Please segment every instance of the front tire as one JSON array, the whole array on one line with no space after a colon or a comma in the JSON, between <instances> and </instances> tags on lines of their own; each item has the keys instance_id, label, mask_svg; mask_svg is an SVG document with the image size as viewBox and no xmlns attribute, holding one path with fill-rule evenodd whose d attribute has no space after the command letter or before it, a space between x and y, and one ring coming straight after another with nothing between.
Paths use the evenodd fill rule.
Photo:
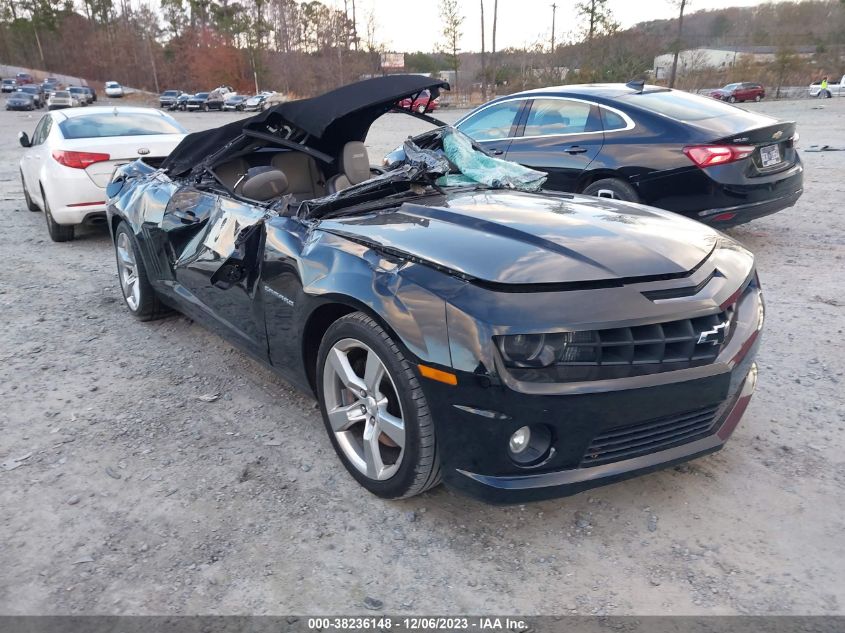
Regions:
<instances>
[{"instance_id":1,"label":"front tire","mask_svg":"<svg viewBox=\"0 0 845 633\"><path fill-rule=\"evenodd\" d=\"M728 102L732 103L736 103L737 99L735 98L737 97L732 96L728 97Z\"/></svg>"},{"instance_id":2,"label":"front tire","mask_svg":"<svg viewBox=\"0 0 845 633\"><path fill-rule=\"evenodd\" d=\"M164 315L169 311L161 302L151 285L136 240L129 227L125 222L121 222L115 233L115 253L121 290L127 307L136 318L142 321L154 320Z\"/></svg>"},{"instance_id":3,"label":"front tire","mask_svg":"<svg viewBox=\"0 0 845 633\"><path fill-rule=\"evenodd\" d=\"M762 100L762 96L761 95L757 95L756 97L755 95L755 102L759 102L758 103Z\"/></svg>"},{"instance_id":4,"label":"front tire","mask_svg":"<svg viewBox=\"0 0 845 633\"><path fill-rule=\"evenodd\" d=\"M74 237L74 231L75 227L72 225L61 225L56 222L51 213L49 201L42 186L41 191L43 202L45 219L47 224L48 233L52 241L57 242L65 242L72 241Z\"/></svg>"},{"instance_id":5,"label":"front tire","mask_svg":"<svg viewBox=\"0 0 845 633\"><path fill-rule=\"evenodd\" d=\"M425 114L426 110L426 106L421 104L417 106L416 111L420 114Z\"/></svg>"},{"instance_id":6,"label":"front tire","mask_svg":"<svg viewBox=\"0 0 845 633\"><path fill-rule=\"evenodd\" d=\"M582 193L587 195L629 202L639 202L639 197L635 189L628 183L620 179L612 178L608 178L595 181L586 187Z\"/></svg>"},{"instance_id":7,"label":"front tire","mask_svg":"<svg viewBox=\"0 0 845 633\"><path fill-rule=\"evenodd\" d=\"M390 335L374 320L362 312L355 312L340 319L329 327L320 345L317 364L317 393L325 425L335 450L349 473L365 488L379 497L391 499L410 497L422 493L440 482L440 468L432 416L414 370Z\"/></svg>"}]
</instances>

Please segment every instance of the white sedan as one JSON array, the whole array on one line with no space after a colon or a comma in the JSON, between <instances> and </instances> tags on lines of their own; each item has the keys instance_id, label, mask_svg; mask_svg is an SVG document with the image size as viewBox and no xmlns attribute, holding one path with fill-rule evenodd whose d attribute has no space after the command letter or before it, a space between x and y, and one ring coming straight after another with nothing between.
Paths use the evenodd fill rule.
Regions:
<instances>
[{"instance_id":1,"label":"white sedan","mask_svg":"<svg viewBox=\"0 0 845 633\"><path fill-rule=\"evenodd\" d=\"M103 222L105 218L105 189L115 168L140 157L154 164L168 155L188 132L170 116L156 109L136 107L89 107L84 109L72 109L49 112L42 117L30 138L25 132L19 133L20 144L26 149L19 164L26 203L31 211L44 211L49 234L54 242L72 241L76 224Z\"/></svg>"},{"instance_id":2,"label":"white sedan","mask_svg":"<svg viewBox=\"0 0 845 633\"><path fill-rule=\"evenodd\" d=\"M124 90L122 86L117 82L113 81L107 81L104 85L104 91L106 96L114 98L120 98L124 96Z\"/></svg>"}]
</instances>

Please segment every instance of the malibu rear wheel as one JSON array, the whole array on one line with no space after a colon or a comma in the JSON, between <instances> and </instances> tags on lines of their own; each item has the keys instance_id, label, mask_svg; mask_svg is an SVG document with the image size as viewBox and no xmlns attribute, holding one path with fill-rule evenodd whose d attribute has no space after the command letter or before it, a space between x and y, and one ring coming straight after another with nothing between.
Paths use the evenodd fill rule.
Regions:
<instances>
[{"instance_id":1,"label":"malibu rear wheel","mask_svg":"<svg viewBox=\"0 0 845 633\"><path fill-rule=\"evenodd\" d=\"M329 327L322 341L318 355L317 390L325 425L333 446L344 465L353 477L370 492L384 498L399 498L417 495L440 483L440 469L431 415L414 371L394 341L380 325L361 311L342 317Z\"/></svg>"},{"instance_id":2,"label":"malibu rear wheel","mask_svg":"<svg viewBox=\"0 0 845 633\"><path fill-rule=\"evenodd\" d=\"M612 178L598 180L592 183L585 188L582 193L585 195L590 195L602 198L606 198L631 202L639 202L639 197L635 189L628 183L620 179Z\"/></svg>"}]
</instances>

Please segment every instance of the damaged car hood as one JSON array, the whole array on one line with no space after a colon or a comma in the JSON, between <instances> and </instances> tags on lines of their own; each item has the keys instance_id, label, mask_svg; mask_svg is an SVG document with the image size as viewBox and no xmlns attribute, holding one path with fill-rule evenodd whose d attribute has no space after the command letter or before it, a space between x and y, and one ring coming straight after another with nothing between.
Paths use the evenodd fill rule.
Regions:
<instances>
[{"instance_id":1,"label":"damaged car hood","mask_svg":"<svg viewBox=\"0 0 845 633\"><path fill-rule=\"evenodd\" d=\"M319 229L399 255L407 256L475 280L492 284L523 285L605 283L616 285L635 280L682 277L694 270L715 248L719 235L710 228L667 212L590 197L570 197L507 191L458 191L428 200L409 202L392 211L321 221Z\"/></svg>"}]
</instances>

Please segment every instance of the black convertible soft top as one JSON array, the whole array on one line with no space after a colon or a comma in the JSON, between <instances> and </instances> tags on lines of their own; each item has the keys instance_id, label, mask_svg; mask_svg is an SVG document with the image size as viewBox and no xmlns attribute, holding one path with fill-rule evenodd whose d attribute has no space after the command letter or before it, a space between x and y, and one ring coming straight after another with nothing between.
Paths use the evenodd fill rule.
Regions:
<instances>
[{"instance_id":1,"label":"black convertible soft top","mask_svg":"<svg viewBox=\"0 0 845 633\"><path fill-rule=\"evenodd\" d=\"M252 144L271 141L267 135L296 143L333 157L337 156L348 141L364 141L372 123L406 97L414 97L425 90L430 90L432 99L437 97L442 89L449 90L449 84L441 80L419 75L393 75L370 79L346 85L317 97L283 103L247 119L242 119L220 127L190 134L177 146L162 165L170 176L179 176L223 162Z\"/></svg>"}]
</instances>

